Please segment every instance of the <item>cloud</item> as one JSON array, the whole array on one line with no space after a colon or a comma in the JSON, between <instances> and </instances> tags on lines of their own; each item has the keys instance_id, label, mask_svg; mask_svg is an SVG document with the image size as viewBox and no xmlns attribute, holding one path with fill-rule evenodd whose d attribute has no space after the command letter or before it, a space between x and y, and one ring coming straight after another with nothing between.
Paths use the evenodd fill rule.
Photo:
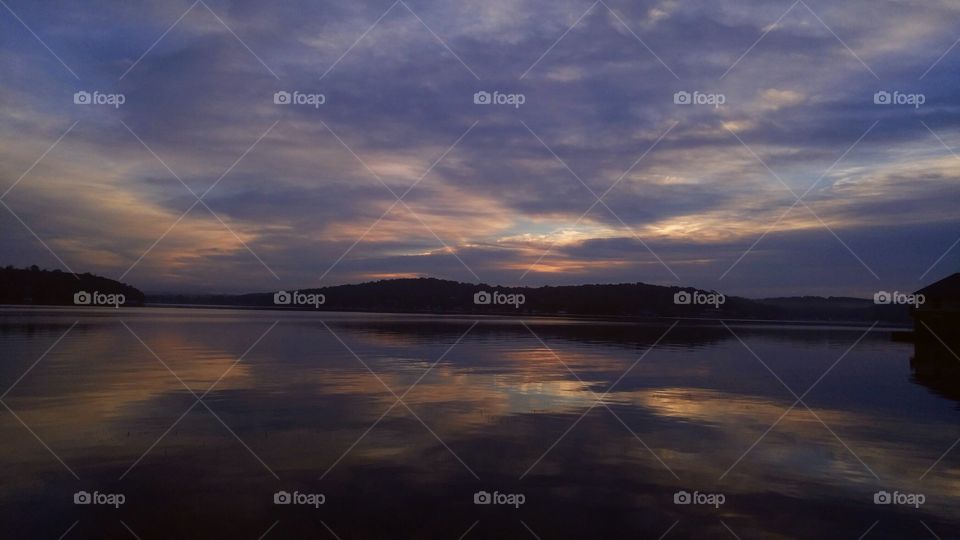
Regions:
<instances>
[{"instance_id":1,"label":"cloud","mask_svg":"<svg viewBox=\"0 0 960 540\"><path fill-rule=\"evenodd\" d=\"M846 293L867 291L863 267L837 237L890 284L911 283L960 236L952 201L957 200L958 107L954 93L958 54L941 55L956 38L948 22L958 9L943 3L908 10L898 2L878 2L867 17L853 6L809 2L814 14L798 4L774 26L788 6L659 1L586 6L571 1L503 0L473 6L431 1L376 5L297 2L282 6L227 0L196 6L134 66L135 62L192 4L150 4L135 10L101 2L86 7L10 2L15 10L80 77L79 82L13 18L0 18L6 40L0 64L10 76L0 82L0 153L0 186L10 187L74 120L80 123L3 199L71 268L118 277L162 235L128 279L146 290L270 290L278 283L306 287L326 272L326 284L393 275L438 275L455 279L528 284L610 281L677 282L657 256L685 282L720 285L719 277L761 235L764 239L722 283L741 294ZM58 264L15 217L4 210L1 246L10 264ZM71 95L81 89L125 93L126 102L120 109L75 106ZM877 90L925 93L922 108L874 105ZM474 105L472 96L479 90L525 94L524 106ZM279 90L324 94L323 106L275 105L272 96ZM675 105L677 91L724 94L723 106ZM217 184L204 199L217 216L200 205L170 229L196 199L174 174L198 194ZM907 263L885 255L891 241L909 244ZM958 263L956 252L944 258L932 275L948 273ZM813 185L803 204L784 212ZM911 242L902 231L925 235Z\"/></svg>"}]
</instances>

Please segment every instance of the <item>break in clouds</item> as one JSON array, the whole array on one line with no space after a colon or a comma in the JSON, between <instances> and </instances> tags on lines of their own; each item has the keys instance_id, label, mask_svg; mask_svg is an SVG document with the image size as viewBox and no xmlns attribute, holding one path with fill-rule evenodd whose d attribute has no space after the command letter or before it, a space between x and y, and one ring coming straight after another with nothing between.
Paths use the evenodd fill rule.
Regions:
<instances>
[{"instance_id":1,"label":"break in clouds","mask_svg":"<svg viewBox=\"0 0 960 540\"><path fill-rule=\"evenodd\" d=\"M879 288L911 290L957 270L959 172L957 6L949 2L764 2L745 7L705 1L596 2L504 0L456 5L444 1L263 3L246 1L38 3L9 0L0 13L0 190L0 247L6 264L67 268L123 280L148 291L241 291L328 285L389 277L420 276L524 285L638 281L706 287L744 295L864 295Z\"/></svg>"}]
</instances>

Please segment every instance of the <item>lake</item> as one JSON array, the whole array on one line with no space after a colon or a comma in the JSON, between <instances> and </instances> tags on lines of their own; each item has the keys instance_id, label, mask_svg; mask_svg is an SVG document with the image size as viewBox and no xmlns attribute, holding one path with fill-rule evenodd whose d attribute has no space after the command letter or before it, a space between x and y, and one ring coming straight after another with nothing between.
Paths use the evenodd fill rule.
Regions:
<instances>
[{"instance_id":1,"label":"lake","mask_svg":"<svg viewBox=\"0 0 960 540\"><path fill-rule=\"evenodd\" d=\"M728 321L657 321L635 324L559 319L525 319L162 308L0 309L3 466L0 470L2 538L464 538L958 538L960 518L960 380L955 369L918 369L912 344L890 341L890 328L759 324Z\"/></svg>"}]
</instances>

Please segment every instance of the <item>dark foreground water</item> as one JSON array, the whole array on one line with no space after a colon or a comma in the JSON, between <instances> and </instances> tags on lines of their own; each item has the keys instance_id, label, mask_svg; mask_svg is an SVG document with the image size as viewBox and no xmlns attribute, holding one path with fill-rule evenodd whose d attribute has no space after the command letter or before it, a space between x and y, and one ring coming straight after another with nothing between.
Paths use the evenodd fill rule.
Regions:
<instances>
[{"instance_id":1,"label":"dark foreground water","mask_svg":"<svg viewBox=\"0 0 960 540\"><path fill-rule=\"evenodd\" d=\"M888 329L701 323L621 325L559 320L510 320L361 315L149 309L0 310L0 388L6 408L0 408L0 538L157 538L466 538L957 538L960 524L960 446L948 453L960 436L960 380L955 369L915 370L913 345L891 342Z\"/></svg>"}]
</instances>

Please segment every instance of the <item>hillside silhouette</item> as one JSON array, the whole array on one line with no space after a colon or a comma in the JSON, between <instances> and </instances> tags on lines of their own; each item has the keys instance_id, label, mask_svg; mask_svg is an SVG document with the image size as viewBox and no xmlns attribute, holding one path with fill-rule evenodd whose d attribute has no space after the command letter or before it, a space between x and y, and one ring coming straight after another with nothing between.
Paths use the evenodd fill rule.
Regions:
<instances>
[{"instance_id":1,"label":"hillside silhouette","mask_svg":"<svg viewBox=\"0 0 960 540\"><path fill-rule=\"evenodd\" d=\"M144 293L129 285L107 278L87 273L76 275L56 269L47 271L34 266L22 269L8 266L0 270L0 304L27 305L74 305L74 295L79 292L111 294L123 294L125 298L125 305L143 305L145 298Z\"/></svg>"},{"instance_id":2,"label":"hillside silhouette","mask_svg":"<svg viewBox=\"0 0 960 540\"><path fill-rule=\"evenodd\" d=\"M672 317L716 317L773 320L853 321L876 321L906 322L910 320L908 311L903 306L875 305L872 300L852 298L797 297L756 300L730 296L719 306L675 303L675 295L683 291L691 295L696 292L706 295L714 292L687 287L671 287L638 283L527 287L504 287L485 284L474 284L431 278L407 278L299 290L300 295L324 295L324 302L320 305L275 304L274 292L233 295L150 295L147 302L158 304L198 305L331 311L520 315L568 315L617 318ZM497 292L503 295L523 295L525 301L520 305L475 304L474 295L480 291Z\"/></svg>"}]
</instances>

